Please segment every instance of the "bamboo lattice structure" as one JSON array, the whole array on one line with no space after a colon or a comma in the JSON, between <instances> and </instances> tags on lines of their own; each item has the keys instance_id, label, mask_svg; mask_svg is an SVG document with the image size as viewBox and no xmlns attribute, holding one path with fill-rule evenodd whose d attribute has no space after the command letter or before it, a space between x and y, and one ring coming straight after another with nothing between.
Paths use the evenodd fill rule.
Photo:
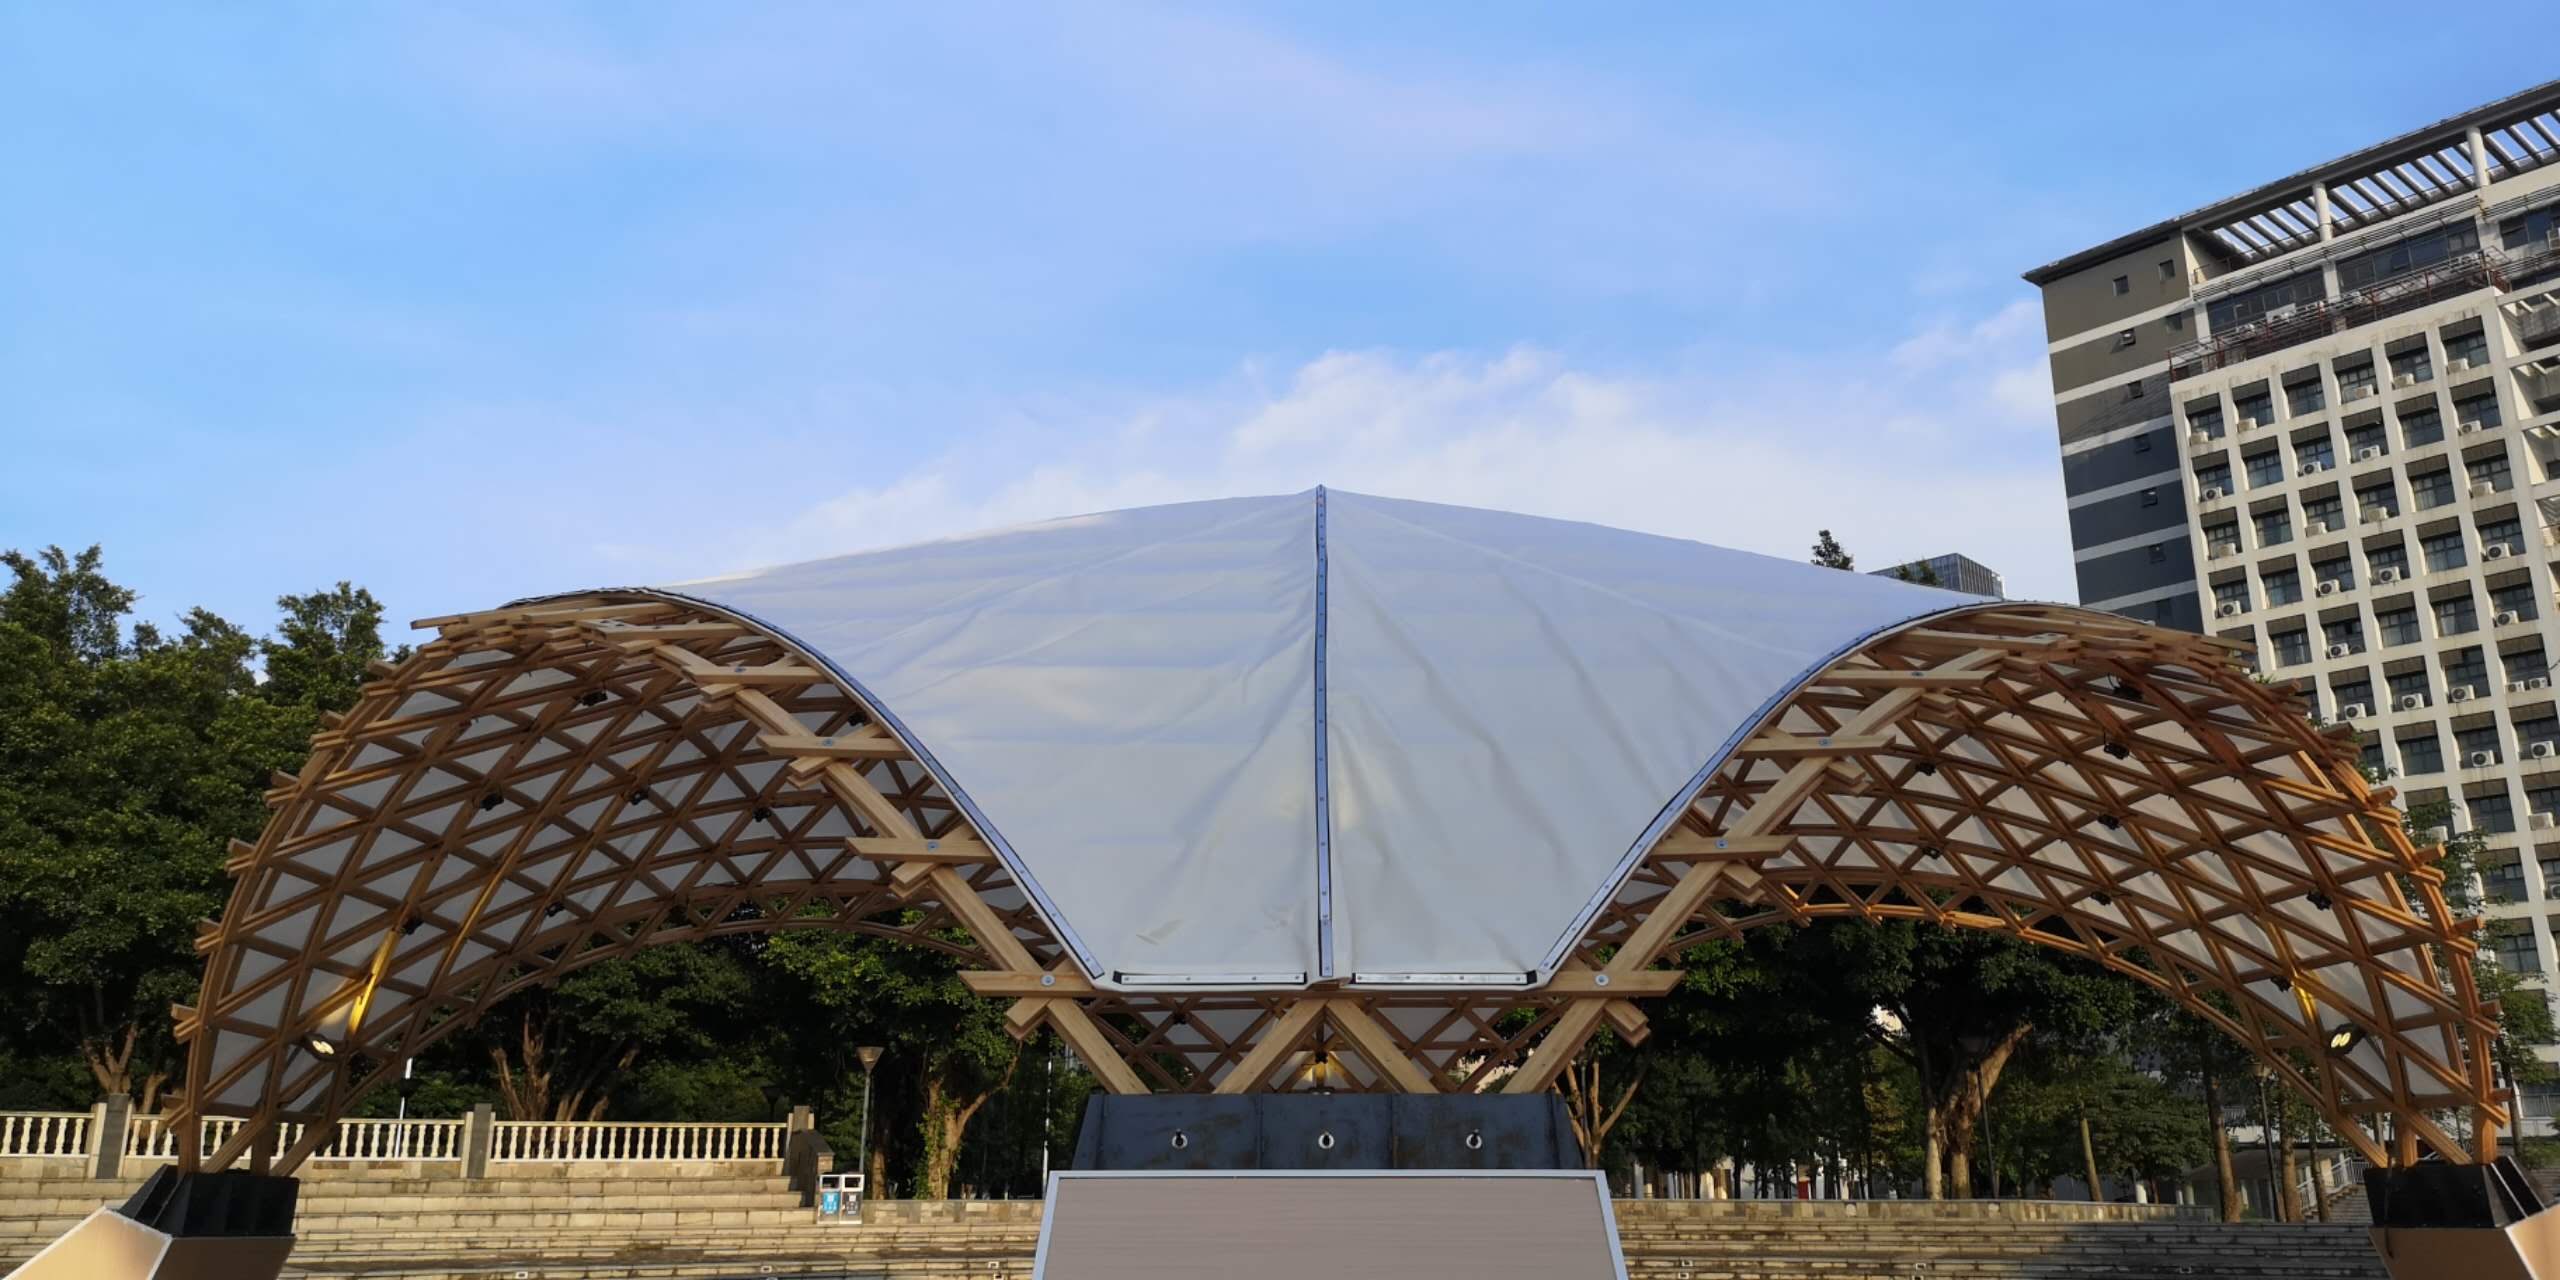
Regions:
<instances>
[{"instance_id":1,"label":"bamboo lattice structure","mask_svg":"<svg viewBox=\"0 0 2560 1280\"><path fill-rule=\"evenodd\" d=\"M1670 990L1683 948L1759 925L1837 917L1916 920L2000 932L2082 956L2157 989L2242 1042L2375 1163L2491 1158L2508 1102L2489 1065L2497 1013L2475 986L2469 938L2385 792L2365 786L2351 744L2314 727L2289 693L2254 682L2216 641L2071 608L1992 605L1943 613L1874 638L1790 690L1702 785L1603 911L1562 970L1537 989L1100 990L911 749L815 656L741 618L685 598L622 591L425 621L441 634L399 665L380 664L360 703L317 736L307 767L269 793L276 815L257 843L236 845L229 910L198 938L207 966L197 1005L174 1011L190 1059L177 1111L247 1118L216 1150L193 1150L197 1124L178 1123L186 1167L290 1170L328 1141L335 1120L412 1056L514 992L647 945L786 928L834 928L959 956L974 990L1006 1001L1017 1034L1053 1027L1112 1091L1544 1090L1601 1025L1640 1041L1643 998Z\"/></svg>"}]
</instances>

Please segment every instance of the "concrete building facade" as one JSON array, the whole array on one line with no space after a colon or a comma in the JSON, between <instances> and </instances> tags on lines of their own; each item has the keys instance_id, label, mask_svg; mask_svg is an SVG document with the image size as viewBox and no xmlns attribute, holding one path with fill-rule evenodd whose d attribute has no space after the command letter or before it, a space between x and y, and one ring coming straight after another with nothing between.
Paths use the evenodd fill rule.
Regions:
<instances>
[{"instance_id":1,"label":"concrete building facade","mask_svg":"<svg viewBox=\"0 0 2560 1280\"><path fill-rule=\"evenodd\" d=\"M2509 970L2537 977L2560 969L2560 707L2549 665L2560 644L2560 82L2551 82L2025 273L2042 290L2072 538L2083 604L2244 642L2264 677L2297 686L2320 714L2362 731L2368 763L2389 770L2413 811L2442 801L2447 829L2479 831L2488 841L2484 883L2495 922L2486 942ZM2554 1092L2532 1090L2529 1132L2551 1132Z\"/></svg>"}]
</instances>

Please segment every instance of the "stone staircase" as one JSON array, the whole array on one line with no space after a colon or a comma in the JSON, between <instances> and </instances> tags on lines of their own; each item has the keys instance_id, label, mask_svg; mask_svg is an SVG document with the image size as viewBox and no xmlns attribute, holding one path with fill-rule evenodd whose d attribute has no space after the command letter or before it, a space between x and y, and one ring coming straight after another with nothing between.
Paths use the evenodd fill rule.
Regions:
<instances>
[{"instance_id":1,"label":"stone staircase","mask_svg":"<svg viewBox=\"0 0 2560 1280\"><path fill-rule=\"evenodd\" d=\"M321 1168L303 1182L299 1242L288 1274L323 1280L624 1280L641 1277L729 1280L768 1276L999 1280L1029 1275L1041 1211L1037 1202L887 1202L870 1206L861 1225L819 1221L777 1177L760 1170L668 1165L604 1177L591 1168L511 1169L499 1178L473 1182L398 1169ZM2384 1275L2362 1226L2222 1225L2189 1220L2084 1221L2119 1206L1900 1202L1888 1203L1621 1201L1615 1209L1630 1276L1662 1280L2148 1280L2161 1277L2345 1278ZM93 1181L72 1176L12 1177L0 1170L0 1272L5 1272L102 1203L120 1202L139 1181Z\"/></svg>"}]
</instances>

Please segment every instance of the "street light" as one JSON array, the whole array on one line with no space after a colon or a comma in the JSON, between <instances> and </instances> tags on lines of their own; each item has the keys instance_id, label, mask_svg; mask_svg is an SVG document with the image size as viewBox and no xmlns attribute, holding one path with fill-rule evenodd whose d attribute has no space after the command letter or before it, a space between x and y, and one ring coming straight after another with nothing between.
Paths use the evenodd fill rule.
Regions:
<instances>
[{"instance_id":1,"label":"street light","mask_svg":"<svg viewBox=\"0 0 2560 1280\"><path fill-rule=\"evenodd\" d=\"M868 1166L867 1161L868 1122L873 1070L885 1051L882 1046L863 1046L856 1049L857 1059L865 1073L860 1132L858 1139L857 1172L866 1175L865 1192L866 1198L879 1190L867 1185Z\"/></svg>"}]
</instances>

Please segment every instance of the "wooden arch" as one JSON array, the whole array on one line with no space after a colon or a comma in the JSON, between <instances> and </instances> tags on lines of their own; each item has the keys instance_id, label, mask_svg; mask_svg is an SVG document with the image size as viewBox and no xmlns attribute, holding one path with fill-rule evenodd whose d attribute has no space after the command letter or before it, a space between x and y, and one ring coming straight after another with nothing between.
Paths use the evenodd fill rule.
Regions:
<instances>
[{"instance_id":1,"label":"wooden arch","mask_svg":"<svg viewBox=\"0 0 2560 1280\"><path fill-rule=\"evenodd\" d=\"M807 653L742 619L691 601L631 591L424 621L441 634L401 665L381 664L358 705L319 734L306 767L269 793L277 814L256 844L235 846L231 905L198 939L208 961L197 1006L174 1011L189 1063L175 1112L250 1118L218 1151L195 1150L196 1125L178 1125L186 1166L292 1168L327 1139L334 1119L412 1056L512 992L645 945L747 931L820 926L891 937L961 956L974 990L1007 1000L1017 1034L1053 1026L1114 1092L1308 1089L1542 1090L1603 1021L1640 1040L1640 1000L1678 982L1659 962L1697 940L1761 924L1836 916L1921 919L2001 931L2081 954L2161 989L2243 1041L2373 1159L2489 1158L2505 1113L2488 1064L2496 1010L2479 1002L2466 938L2384 794L2366 790L2349 747L2316 731L2286 694L2250 681L2212 641L2076 610L1991 605L1892 633L1829 665L1762 720L1644 857L1560 971L1535 991L1106 992L1095 987L906 742ZM2390 1151L2358 1121L2378 1114L2398 1122ZM309 1125L292 1149L273 1150L279 1120ZM2467 1145L2427 1113L2466 1111Z\"/></svg>"}]
</instances>

